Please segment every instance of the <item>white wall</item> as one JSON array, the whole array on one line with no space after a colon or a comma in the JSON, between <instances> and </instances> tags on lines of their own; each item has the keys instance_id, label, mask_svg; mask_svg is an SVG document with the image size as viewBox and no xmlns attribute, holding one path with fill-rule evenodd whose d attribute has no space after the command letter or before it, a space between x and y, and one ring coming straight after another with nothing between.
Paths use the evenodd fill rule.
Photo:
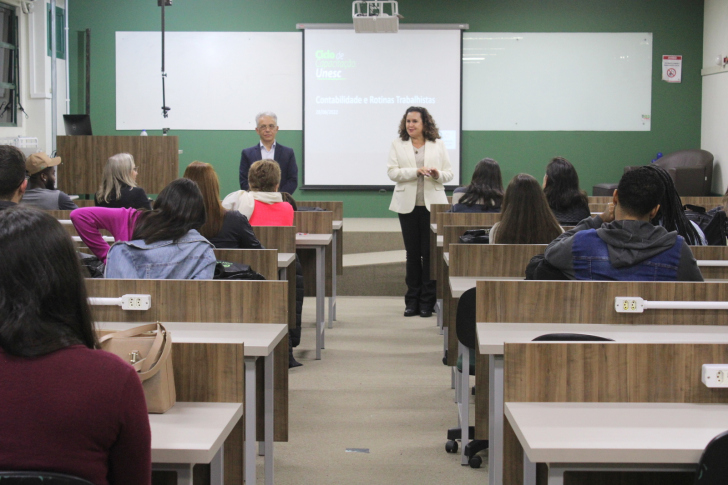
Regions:
<instances>
[{"instance_id":1,"label":"white wall","mask_svg":"<svg viewBox=\"0 0 728 485\"><path fill-rule=\"evenodd\" d=\"M702 106L701 147L714 154L716 160L713 182L713 193L724 193L728 184L728 70L724 69L718 73L703 76L702 85ZM703 70L717 68L716 58L720 56L728 56L728 0L705 0L704 29Z\"/></svg>"},{"instance_id":2,"label":"white wall","mask_svg":"<svg viewBox=\"0 0 728 485\"><path fill-rule=\"evenodd\" d=\"M46 21L47 9L46 4L51 2L44 0L34 0L33 13L25 14L20 7L20 0L0 0L7 5L16 6L16 13L19 18L20 80L20 102L28 114L28 118L20 111L17 116L18 127L0 127L0 138L22 136L38 137L38 149L47 153L52 152L51 99L51 58L47 54ZM66 111L66 61L58 59L57 64L57 79L58 135L64 135L62 116ZM65 0L56 0L57 7L65 8Z\"/></svg>"}]
</instances>

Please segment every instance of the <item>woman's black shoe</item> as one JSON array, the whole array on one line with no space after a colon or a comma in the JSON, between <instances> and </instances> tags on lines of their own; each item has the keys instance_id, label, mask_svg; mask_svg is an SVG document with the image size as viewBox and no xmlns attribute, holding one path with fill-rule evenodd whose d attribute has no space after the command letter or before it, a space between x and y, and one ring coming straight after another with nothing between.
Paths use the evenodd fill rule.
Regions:
<instances>
[{"instance_id":1,"label":"woman's black shoe","mask_svg":"<svg viewBox=\"0 0 728 485\"><path fill-rule=\"evenodd\" d=\"M411 305L407 305L403 315L406 317L411 317L416 315L421 312L419 312L419 307L416 303Z\"/></svg>"}]
</instances>

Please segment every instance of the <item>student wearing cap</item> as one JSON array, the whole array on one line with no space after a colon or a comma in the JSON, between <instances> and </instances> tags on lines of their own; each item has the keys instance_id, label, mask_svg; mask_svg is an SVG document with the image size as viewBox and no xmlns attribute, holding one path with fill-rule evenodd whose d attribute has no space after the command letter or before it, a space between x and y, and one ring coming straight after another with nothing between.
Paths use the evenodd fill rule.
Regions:
<instances>
[{"instance_id":1,"label":"student wearing cap","mask_svg":"<svg viewBox=\"0 0 728 485\"><path fill-rule=\"evenodd\" d=\"M61 162L61 157L51 158L44 153L40 152L30 155L26 160L26 170L30 177L28 181L28 185L22 200L22 204L31 206L45 210L72 210L77 209L76 204L72 202L69 196L63 192L55 189L55 175L54 167L58 166Z\"/></svg>"},{"instance_id":2,"label":"student wearing cap","mask_svg":"<svg viewBox=\"0 0 728 485\"><path fill-rule=\"evenodd\" d=\"M7 145L0 145L0 211L16 205L22 198L26 189L27 184L25 166L25 156L20 150L13 146Z\"/></svg>"}]
</instances>

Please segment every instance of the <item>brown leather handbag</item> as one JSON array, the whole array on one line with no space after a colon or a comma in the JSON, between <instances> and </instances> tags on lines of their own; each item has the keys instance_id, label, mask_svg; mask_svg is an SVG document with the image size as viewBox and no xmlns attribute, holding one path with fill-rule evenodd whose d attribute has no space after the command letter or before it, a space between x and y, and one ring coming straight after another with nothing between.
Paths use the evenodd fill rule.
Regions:
<instances>
[{"instance_id":1,"label":"brown leather handbag","mask_svg":"<svg viewBox=\"0 0 728 485\"><path fill-rule=\"evenodd\" d=\"M131 364L137 371L142 383L149 413L163 413L170 409L176 402L176 394L173 371L171 353L172 342L170 333L158 322L151 324L143 325L126 330L107 334L99 339L103 350L113 353Z\"/></svg>"}]
</instances>

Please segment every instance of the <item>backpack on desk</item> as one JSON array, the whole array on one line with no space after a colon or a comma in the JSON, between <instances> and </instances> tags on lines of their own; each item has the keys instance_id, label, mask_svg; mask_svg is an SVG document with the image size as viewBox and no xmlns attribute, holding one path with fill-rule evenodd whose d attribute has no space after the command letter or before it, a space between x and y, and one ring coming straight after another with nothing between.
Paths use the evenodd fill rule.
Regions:
<instances>
[{"instance_id":1,"label":"backpack on desk","mask_svg":"<svg viewBox=\"0 0 728 485\"><path fill-rule=\"evenodd\" d=\"M224 261L217 261L214 272L213 279L238 280L265 280L266 278L252 269L249 265Z\"/></svg>"},{"instance_id":2,"label":"backpack on desk","mask_svg":"<svg viewBox=\"0 0 728 485\"><path fill-rule=\"evenodd\" d=\"M715 208L708 211L703 207L687 204L683 208L685 215L690 221L694 222L700 227L704 234L708 245L725 246L728 233L728 217L721 206Z\"/></svg>"}]
</instances>

